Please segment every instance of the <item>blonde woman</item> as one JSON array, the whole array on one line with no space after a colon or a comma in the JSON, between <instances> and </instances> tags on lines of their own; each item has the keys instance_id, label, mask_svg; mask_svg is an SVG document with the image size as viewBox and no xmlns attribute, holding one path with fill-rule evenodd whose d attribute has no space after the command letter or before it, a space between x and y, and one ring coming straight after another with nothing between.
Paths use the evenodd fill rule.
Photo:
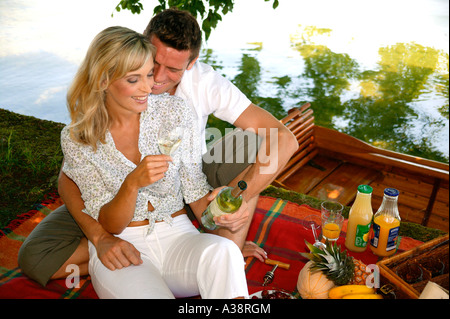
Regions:
<instances>
[{"instance_id":1,"label":"blonde woman","mask_svg":"<svg viewBox=\"0 0 450 319\"><path fill-rule=\"evenodd\" d=\"M231 298L248 297L243 258L240 250L231 240L210 234L201 234L192 224L186 214L183 199L193 207L205 207L211 190L201 169L201 145L192 114L182 99L167 95L149 95L154 82L153 73L155 48L142 35L123 27L111 27L100 32L93 41L68 93L68 105L71 117L71 124L64 128L61 134L61 143L65 158L63 172L75 182L81 191L85 206L84 212L94 218L109 232L134 245L140 254L140 263L112 271L99 260L95 246L89 241L89 270L95 290L100 298L170 298L200 295L204 298ZM172 156L158 155L157 134L160 121L171 112L179 112L184 127L188 129L177 152ZM152 184L163 177L171 185L169 193L161 194L152 190ZM194 209L198 218L202 210Z\"/></svg>"}]
</instances>

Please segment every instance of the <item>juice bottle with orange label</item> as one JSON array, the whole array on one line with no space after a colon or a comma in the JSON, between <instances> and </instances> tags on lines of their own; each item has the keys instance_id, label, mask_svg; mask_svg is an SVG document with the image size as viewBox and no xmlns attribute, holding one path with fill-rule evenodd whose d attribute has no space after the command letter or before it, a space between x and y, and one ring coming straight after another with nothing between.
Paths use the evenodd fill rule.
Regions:
<instances>
[{"instance_id":1,"label":"juice bottle with orange label","mask_svg":"<svg viewBox=\"0 0 450 319\"><path fill-rule=\"evenodd\" d=\"M384 197L381 205L374 217L373 227L374 235L371 241L370 247L373 253L381 257L390 256L396 252L398 235L400 226L400 220L401 220L398 209L398 200L399 190L392 188L386 188L384 191Z\"/></svg>"},{"instance_id":2,"label":"juice bottle with orange label","mask_svg":"<svg viewBox=\"0 0 450 319\"><path fill-rule=\"evenodd\" d=\"M373 214L371 203L372 187L368 185L359 185L356 198L350 210L349 214L346 237L345 241L345 245L350 251L357 252L363 252L366 250L369 239L369 235Z\"/></svg>"}]
</instances>

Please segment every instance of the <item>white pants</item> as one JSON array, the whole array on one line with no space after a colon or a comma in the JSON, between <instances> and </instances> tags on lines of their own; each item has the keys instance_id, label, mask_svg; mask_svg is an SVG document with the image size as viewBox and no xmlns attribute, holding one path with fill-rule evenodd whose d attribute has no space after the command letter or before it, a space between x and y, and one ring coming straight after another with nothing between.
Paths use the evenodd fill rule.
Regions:
<instances>
[{"instance_id":1,"label":"white pants","mask_svg":"<svg viewBox=\"0 0 450 319\"><path fill-rule=\"evenodd\" d=\"M174 218L172 227L164 222L156 223L153 233L147 234L148 226L127 227L118 237L131 243L140 251L143 264L136 266L132 265L128 267L112 271L105 267L99 259L94 245L89 241L89 251L90 257L89 270L94 288L99 298L104 299L119 298L123 299L130 298L136 299L141 298L180 298L200 295L205 299L226 299L240 297L249 298L242 253L235 243L225 238L216 235L200 233L193 225L186 215L181 215Z\"/></svg>"}]
</instances>

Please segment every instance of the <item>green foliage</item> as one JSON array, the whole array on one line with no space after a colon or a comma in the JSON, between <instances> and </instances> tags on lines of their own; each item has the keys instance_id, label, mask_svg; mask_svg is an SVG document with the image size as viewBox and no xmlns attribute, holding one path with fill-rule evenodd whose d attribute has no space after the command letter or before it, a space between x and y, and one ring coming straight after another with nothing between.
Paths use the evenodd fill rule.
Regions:
<instances>
[{"instance_id":1,"label":"green foliage","mask_svg":"<svg viewBox=\"0 0 450 319\"><path fill-rule=\"evenodd\" d=\"M122 8L123 9L129 10L134 14L140 14L141 10L143 10L144 9L142 3L141 5L140 0L121 0L119 4L115 8L117 12L120 12Z\"/></svg>"},{"instance_id":2,"label":"green foliage","mask_svg":"<svg viewBox=\"0 0 450 319\"><path fill-rule=\"evenodd\" d=\"M168 8L177 8L181 10L189 11L196 18L201 20L201 27L205 35L205 39L208 40L212 30L216 27L219 21L222 21L222 15L225 15L233 10L235 0L158 0L159 4L154 9L154 15ZM119 4L116 7L116 11L120 12L122 9L129 10L134 14L140 14L144 8L140 0L121 0ZM279 4L279 0L273 0L273 8L276 9ZM267 2L272 0L263 0Z\"/></svg>"}]
</instances>

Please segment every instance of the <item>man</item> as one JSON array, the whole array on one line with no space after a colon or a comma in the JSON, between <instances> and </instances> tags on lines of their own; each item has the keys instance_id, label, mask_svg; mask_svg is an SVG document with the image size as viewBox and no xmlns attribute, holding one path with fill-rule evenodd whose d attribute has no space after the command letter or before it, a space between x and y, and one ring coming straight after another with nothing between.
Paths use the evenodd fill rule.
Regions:
<instances>
[{"instance_id":1,"label":"man","mask_svg":"<svg viewBox=\"0 0 450 319\"><path fill-rule=\"evenodd\" d=\"M153 94L169 93L184 98L193 111L197 118L200 131L204 133L207 119L210 114L229 122L242 130L234 133L218 143L211 152L216 154L223 150L223 157L210 164L211 156L204 145L205 158L204 171L208 178L208 182L215 188L225 185L235 186L239 180L244 179L249 186L244 193L245 204L234 214L221 216L216 223L221 226L214 233L232 239L242 251L244 256L253 255L261 260L265 258L263 250L252 243L245 241L258 198L258 194L274 179L298 147L297 141L290 131L269 113L253 104L230 82L221 76L208 66L197 61L201 45L201 32L197 22L188 12L169 9L153 17L144 33L157 49L155 61ZM133 245L114 236L104 230L100 224L82 211L84 207L79 188L62 172L59 179L59 192L66 205L51 214L41 222L23 244L19 253L19 265L26 274L43 285L50 279L63 278L67 277L66 267L71 264L79 265L80 275L87 274L89 257L87 246L88 239L94 244L100 259L105 266L112 270L142 263L140 254ZM252 140L249 131L257 133L262 147L258 153L256 142L249 145L238 136L243 132ZM229 164L230 160L226 156L234 157L236 152L245 152L245 163ZM227 155L227 142L234 139L243 141L242 146L235 145L235 151ZM212 201L216 193L209 196ZM253 153L247 149L253 147Z\"/></svg>"}]
</instances>

